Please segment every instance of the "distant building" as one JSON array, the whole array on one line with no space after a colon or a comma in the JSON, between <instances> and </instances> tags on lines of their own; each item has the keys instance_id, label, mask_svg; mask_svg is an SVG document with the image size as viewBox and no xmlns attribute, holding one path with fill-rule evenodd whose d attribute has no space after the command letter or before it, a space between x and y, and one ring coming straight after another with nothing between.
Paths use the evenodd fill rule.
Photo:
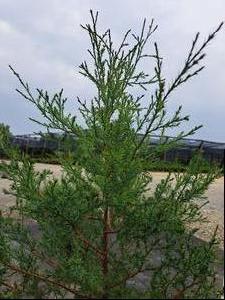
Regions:
<instances>
[{"instance_id":1,"label":"distant building","mask_svg":"<svg viewBox=\"0 0 225 300\"><path fill-rule=\"evenodd\" d=\"M224 162L225 143L220 143L201 140L193 139L182 139L177 147L164 153L161 157L161 159L167 161L171 161L178 160L184 163L188 163L192 156L195 151L200 150L207 161L212 162L216 162L220 164ZM51 134L40 136L42 135L18 135L12 137L12 144L18 147L23 151L31 153L52 153L58 150L63 150L63 140L69 136L58 133L50 133ZM158 136L151 136L149 140L150 140L150 146L155 146L164 140L160 140ZM75 148L79 140L74 136L72 136L72 142ZM173 137L163 137L168 140L173 139ZM138 138L142 138L142 135L139 135Z\"/></svg>"}]
</instances>

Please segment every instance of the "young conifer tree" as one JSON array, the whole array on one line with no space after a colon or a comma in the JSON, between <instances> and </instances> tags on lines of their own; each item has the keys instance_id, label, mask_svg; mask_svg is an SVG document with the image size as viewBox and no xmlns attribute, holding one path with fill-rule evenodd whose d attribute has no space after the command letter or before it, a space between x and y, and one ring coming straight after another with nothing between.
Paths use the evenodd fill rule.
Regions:
<instances>
[{"instance_id":1,"label":"young conifer tree","mask_svg":"<svg viewBox=\"0 0 225 300\"><path fill-rule=\"evenodd\" d=\"M13 214L2 214L0 222L0 292L2 297L21 297L25 295L44 298L128 298L177 299L190 297L205 298L215 295L214 285L215 274L212 266L214 259L215 234L209 244L197 245L193 240L193 235L198 229L192 224L203 219L200 210L201 199L209 184L217 177L217 169L213 168L206 174L201 173L201 156L195 156L184 173L170 174L156 186L152 186L152 174L146 171L146 166L158 160L163 153L176 146L182 138L192 135L201 127L198 126L186 132L181 132L172 139L165 139L168 129L176 127L190 119L182 114L181 105L172 116L167 114L168 99L178 87L196 75L204 68L201 64L205 56L204 50L220 29L222 24L199 46L199 32L195 37L181 70L169 85L163 75L163 60L155 42L153 54L145 54L145 47L157 28L152 20L149 26L144 22L139 36L127 31L118 49L113 45L110 29L102 33L97 28L98 14L91 12L91 23L81 27L89 34L91 45L89 51L91 63L83 62L80 66L80 73L91 81L98 92L91 102L87 103L77 99L86 128L81 127L78 119L65 111L66 99L61 91L52 96L46 91L38 89L33 93L28 85L14 69L10 67L20 82L22 87L18 92L36 107L45 119L44 123L34 120L49 130L59 130L66 134L77 137L77 150L59 158L63 170L61 178L53 178L49 171L38 172L34 170L34 165L29 157L12 148L2 134L1 142L10 157L10 162L1 165L12 181L11 192L17 199ZM151 59L155 64L152 76L139 69L140 64L144 59ZM150 147L151 137L155 133L160 134L160 143L154 147ZM143 90L141 94L136 95L137 91Z\"/></svg>"}]
</instances>

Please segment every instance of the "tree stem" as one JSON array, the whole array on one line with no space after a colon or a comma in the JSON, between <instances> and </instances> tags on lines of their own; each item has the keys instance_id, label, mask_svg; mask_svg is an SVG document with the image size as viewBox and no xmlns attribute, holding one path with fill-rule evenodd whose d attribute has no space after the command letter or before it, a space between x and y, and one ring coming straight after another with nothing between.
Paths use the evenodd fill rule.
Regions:
<instances>
[{"instance_id":1,"label":"tree stem","mask_svg":"<svg viewBox=\"0 0 225 300\"><path fill-rule=\"evenodd\" d=\"M109 243L108 237L109 231L109 209L107 206L104 212L104 219L103 238L103 252L104 254L102 262L102 268L104 285L103 290L104 288L103 298L106 299L108 298L108 282L107 284L108 276L108 253L109 247L108 243Z\"/></svg>"}]
</instances>

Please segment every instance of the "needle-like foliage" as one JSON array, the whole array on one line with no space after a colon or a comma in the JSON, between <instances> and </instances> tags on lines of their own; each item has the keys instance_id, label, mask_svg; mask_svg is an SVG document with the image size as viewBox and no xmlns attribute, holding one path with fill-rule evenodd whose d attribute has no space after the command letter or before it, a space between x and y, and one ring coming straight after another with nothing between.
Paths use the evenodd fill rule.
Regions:
<instances>
[{"instance_id":1,"label":"needle-like foliage","mask_svg":"<svg viewBox=\"0 0 225 300\"><path fill-rule=\"evenodd\" d=\"M181 70L171 83L167 83L163 73L163 59L155 42L153 54L145 54L145 48L157 28L153 19L149 25L144 21L140 34L131 34L130 29L125 35L120 45L116 48L113 43L110 29L102 33L98 30L98 15L91 12L91 23L82 26L89 36L91 45L88 51L91 63L83 62L80 66L80 73L91 81L97 92L93 100L88 102L77 99L86 128L82 128L77 118L65 110L66 100L62 90L52 97L48 92L38 88L34 94L29 86L10 65L10 68L22 84L18 92L36 107L44 118L44 121L32 120L44 126L48 131L57 130L77 138L76 151L60 157L62 169L62 178L55 178L49 171L37 172L29 157L13 150L7 140L2 136L1 143L11 160L1 166L12 181L11 192L17 200L13 213L0 216L0 291L4 297L19 297L28 296L46 298L72 297L77 298L132 298L173 299L192 297L201 298L214 296L215 279L213 267L214 257L215 234L209 243L197 245L192 236L199 229L194 226L195 221L203 221L200 209L205 202L203 194L217 176L217 170L213 168L205 175L200 172L202 163L200 155L195 156L184 173L169 174L155 187L152 183L152 174L146 171L146 166L156 162L164 152L176 146L182 139L195 133L201 126L180 133L172 139L166 139L166 131L189 120L189 116L183 115L181 106L170 116L167 111L168 101L174 90L199 73L203 68L202 62L205 56L205 49L221 28L222 24L199 45L199 32L195 37ZM156 64L151 75L140 69L140 63L148 58ZM151 134L160 134L160 144L150 148Z\"/></svg>"}]
</instances>

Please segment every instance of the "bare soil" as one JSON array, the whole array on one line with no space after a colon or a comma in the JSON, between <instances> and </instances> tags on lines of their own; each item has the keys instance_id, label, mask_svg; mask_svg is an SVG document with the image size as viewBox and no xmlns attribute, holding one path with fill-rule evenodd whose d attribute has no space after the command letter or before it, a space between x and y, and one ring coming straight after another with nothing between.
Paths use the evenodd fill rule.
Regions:
<instances>
[{"instance_id":1,"label":"bare soil","mask_svg":"<svg viewBox=\"0 0 225 300\"><path fill-rule=\"evenodd\" d=\"M213 182L209 187L204 196L206 196L209 203L201 209L203 217L207 218L207 222L202 224L195 224L199 226L200 230L196 233L196 237L197 237L205 241L209 241L212 236L217 225L218 227L217 235L219 242L219 247L224 250L224 177L220 177ZM155 186L163 179L169 174L165 172L154 172L151 173L153 177L152 188L154 191ZM201 205L202 201L199 201L200 206Z\"/></svg>"}]
</instances>

